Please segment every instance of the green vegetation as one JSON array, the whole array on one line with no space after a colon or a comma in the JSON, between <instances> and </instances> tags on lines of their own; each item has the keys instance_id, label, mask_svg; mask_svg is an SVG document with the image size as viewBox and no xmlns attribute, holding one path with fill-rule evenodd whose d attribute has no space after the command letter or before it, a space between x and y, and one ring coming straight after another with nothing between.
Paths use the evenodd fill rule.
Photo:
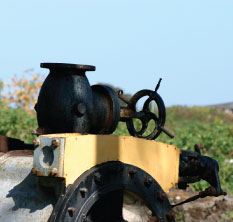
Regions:
<instances>
[{"instance_id":1,"label":"green vegetation","mask_svg":"<svg viewBox=\"0 0 233 222\"><path fill-rule=\"evenodd\" d=\"M23 140L24 142L31 143L35 137L31 132L37 128L36 114L33 108L37 100L37 96L39 92L40 88L42 84L43 78L40 74L35 74L30 71L24 71L28 76L19 77L21 78L15 77L11 78L11 82L7 84L3 83L0 79L0 135L16 138Z\"/></svg>"},{"instance_id":2,"label":"green vegetation","mask_svg":"<svg viewBox=\"0 0 233 222\"><path fill-rule=\"evenodd\" d=\"M194 150L194 144L200 144L204 146L201 154L209 156L217 160L220 166L220 177L223 189L233 194L233 164L228 161L233 158L233 115L227 114L223 111L215 108L199 107L191 107L193 108L178 106L167 108L167 117L166 128L176 135L174 139L171 139L163 133L155 140L162 142L175 145L182 149ZM117 130L113 133L116 135L129 135L126 128L125 123L119 123ZM204 181L202 181L191 185L196 190L202 190L209 185ZM135 121L135 125L140 125L139 121ZM149 128L153 128L152 124Z\"/></svg>"},{"instance_id":3,"label":"green vegetation","mask_svg":"<svg viewBox=\"0 0 233 222\"><path fill-rule=\"evenodd\" d=\"M5 106L0 106L0 135L4 135L10 137L17 138L23 140L24 142L31 143L35 137L31 132L37 128L37 124L35 116L30 114L23 109L21 108L9 108Z\"/></svg>"}]
</instances>

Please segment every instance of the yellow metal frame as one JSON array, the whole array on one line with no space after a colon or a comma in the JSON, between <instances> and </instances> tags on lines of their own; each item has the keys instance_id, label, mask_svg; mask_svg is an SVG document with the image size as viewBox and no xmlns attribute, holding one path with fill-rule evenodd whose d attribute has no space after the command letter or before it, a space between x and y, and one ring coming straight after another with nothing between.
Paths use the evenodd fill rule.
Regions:
<instances>
[{"instance_id":1,"label":"yellow metal frame","mask_svg":"<svg viewBox=\"0 0 233 222\"><path fill-rule=\"evenodd\" d=\"M48 137L65 138L64 165L64 174L63 175L66 180L66 185L72 184L82 173L98 164L110 161L120 161L124 163L133 165L138 167L150 174L160 185L163 189L166 192L178 182L179 162L180 151L177 147L159 142L126 136L102 135L84 135L72 133L73 134L57 134L45 135L41 137Z\"/></svg>"}]
</instances>

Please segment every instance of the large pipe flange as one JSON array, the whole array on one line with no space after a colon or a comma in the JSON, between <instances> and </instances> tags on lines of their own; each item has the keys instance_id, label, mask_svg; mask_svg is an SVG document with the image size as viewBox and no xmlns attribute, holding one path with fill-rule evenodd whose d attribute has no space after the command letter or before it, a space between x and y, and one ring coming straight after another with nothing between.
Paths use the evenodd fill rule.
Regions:
<instances>
[{"instance_id":1,"label":"large pipe flange","mask_svg":"<svg viewBox=\"0 0 233 222\"><path fill-rule=\"evenodd\" d=\"M168 212L171 212L171 207L168 198L156 180L147 173L141 169L132 165L121 163L123 162L114 161L100 164L83 173L73 184L68 187L64 195L61 196L53 211L49 220L51 222L69 222L73 221L80 222L88 221L97 222L109 222L124 221L122 216L123 194L123 190L128 190L140 196L144 200L151 211L154 218L158 218L158 221L164 222L167 221Z\"/></svg>"}]
</instances>

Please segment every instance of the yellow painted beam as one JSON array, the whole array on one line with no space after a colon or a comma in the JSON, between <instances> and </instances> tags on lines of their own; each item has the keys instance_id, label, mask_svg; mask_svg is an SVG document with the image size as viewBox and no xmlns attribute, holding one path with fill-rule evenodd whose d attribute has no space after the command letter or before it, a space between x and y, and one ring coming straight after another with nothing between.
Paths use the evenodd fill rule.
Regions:
<instances>
[{"instance_id":1,"label":"yellow painted beam","mask_svg":"<svg viewBox=\"0 0 233 222\"><path fill-rule=\"evenodd\" d=\"M163 189L166 192L178 182L179 162L180 151L177 147L159 142L126 136L102 135L92 135L70 134L53 134L44 136L51 137L60 137L65 138L64 168L64 176L66 179L66 185L72 184L82 173L98 164L109 161L119 161L136 166L142 169L152 176L160 185Z\"/></svg>"}]
</instances>

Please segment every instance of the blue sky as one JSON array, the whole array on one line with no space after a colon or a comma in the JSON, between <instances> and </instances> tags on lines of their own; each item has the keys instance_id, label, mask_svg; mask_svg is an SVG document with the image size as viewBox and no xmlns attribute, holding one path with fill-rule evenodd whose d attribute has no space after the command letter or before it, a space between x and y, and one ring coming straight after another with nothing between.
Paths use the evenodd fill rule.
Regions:
<instances>
[{"instance_id":1,"label":"blue sky","mask_svg":"<svg viewBox=\"0 0 233 222\"><path fill-rule=\"evenodd\" d=\"M27 0L15 1L1 1L0 10L0 79L7 82L14 74L21 75L23 70L33 68L36 73L47 75L49 70L39 68L40 62L60 62L95 65L97 71L86 73L91 84L99 82L109 83L122 88L126 92L132 94L143 88L154 89L159 77L163 78L159 92L167 105L203 105L229 102L233 102L233 0L188 0L165 1L109 0L73 0L59 1L49 0L31 1Z\"/></svg>"}]
</instances>

